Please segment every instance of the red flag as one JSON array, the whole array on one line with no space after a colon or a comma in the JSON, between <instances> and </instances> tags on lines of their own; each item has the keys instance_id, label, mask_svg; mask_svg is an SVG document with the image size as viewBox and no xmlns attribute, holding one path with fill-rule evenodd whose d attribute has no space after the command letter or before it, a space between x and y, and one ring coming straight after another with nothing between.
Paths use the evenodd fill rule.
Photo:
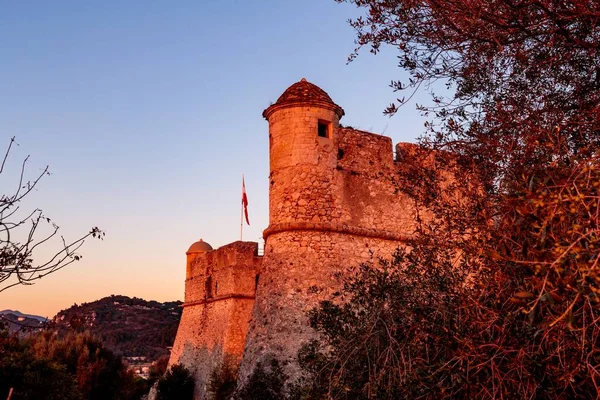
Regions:
<instances>
[{"instance_id":1,"label":"red flag","mask_svg":"<svg viewBox=\"0 0 600 400\"><path fill-rule=\"evenodd\" d=\"M248 211L247 206L248 208L248 202L245 185L244 181L244 177L243 179L242 186L242 203L246 221L248 225L250 225L248 217Z\"/></svg>"}]
</instances>

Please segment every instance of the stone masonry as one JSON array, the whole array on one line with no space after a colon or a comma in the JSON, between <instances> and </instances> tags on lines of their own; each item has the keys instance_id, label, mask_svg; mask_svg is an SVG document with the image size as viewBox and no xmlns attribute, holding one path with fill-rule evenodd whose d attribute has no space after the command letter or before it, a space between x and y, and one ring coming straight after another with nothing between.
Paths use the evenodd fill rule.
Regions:
<instances>
[{"instance_id":1,"label":"stone masonry","mask_svg":"<svg viewBox=\"0 0 600 400\"><path fill-rule=\"evenodd\" d=\"M256 277L263 259L257 255L258 245L252 242L235 242L213 251L211 246L201 240L192 245L187 253L187 263L184 307L176 338L171 353L169 364L183 364L193 373L196 383L196 398L205 399L210 375L215 368L219 368L225 363L239 364L242 356L255 297Z\"/></svg>"},{"instance_id":2,"label":"stone masonry","mask_svg":"<svg viewBox=\"0 0 600 400\"><path fill-rule=\"evenodd\" d=\"M265 250L263 258L256 255L257 243L236 242L214 250L204 242L196 242L188 252L186 287L184 310L169 363L182 363L192 370L196 379L196 397L204 400L210 374L217 365L230 359L239 368L239 381L242 385L258 363L277 357L293 380L299 373L295 358L300 347L316 335L308 325L306 312L340 288L339 278L352 266L390 256L415 230L415 212L411 200L398 192L394 179L400 160L394 159L391 138L342 126L338 123L344 112L323 90L303 79L286 90L280 98L262 113L269 123L270 171L269 225L264 232ZM399 143L396 148L397 155L412 145Z\"/></svg>"}]
</instances>

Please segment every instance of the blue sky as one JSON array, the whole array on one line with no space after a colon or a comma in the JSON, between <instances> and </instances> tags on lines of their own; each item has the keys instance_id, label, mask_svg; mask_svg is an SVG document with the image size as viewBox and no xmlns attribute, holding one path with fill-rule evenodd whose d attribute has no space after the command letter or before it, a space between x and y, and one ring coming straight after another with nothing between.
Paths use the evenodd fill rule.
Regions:
<instances>
[{"instance_id":1,"label":"blue sky","mask_svg":"<svg viewBox=\"0 0 600 400\"><path fill-rule=\"evenodd\" d=\"M413 141L423 130L423 119L411 103L390 119L381 112L396 96L388 86L391 79L403 77L391 48L374 57L365 50L355 62L345 63L354 46L355 33L346 21L362 12L353 6L325 0L281 1L115 1L91 2L0 1L0 146L16 135L19 145L11 155L11 169L0 182L4 193L19 161L30 154L29 177L48 164L52 172L24 205L41 208L61 226L62 234L69 240L97 225L106 231L105 241L85 243L82 261L28 287L19 287L0 293L0 307L51 316L62 308L115 293L163 301L183 298L186 248L199 237L217 247L239 239L241 174L245 174L251 223L245 230L244 239L259 241L268 222L268 126L260 113L289 86L303 77L324 89L347 112L341 123L393 137L394 142ZM427 100L424 92L416 97L417 103Z\"/></svg>"}]
</instances>

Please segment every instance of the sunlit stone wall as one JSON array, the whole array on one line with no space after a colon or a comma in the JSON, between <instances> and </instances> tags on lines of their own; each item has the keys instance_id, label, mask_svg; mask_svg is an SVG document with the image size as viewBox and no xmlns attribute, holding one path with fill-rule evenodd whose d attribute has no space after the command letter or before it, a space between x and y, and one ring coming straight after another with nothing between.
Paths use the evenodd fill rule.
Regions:
<instances>
[{"instance_id":1,"label":"sunlit stone wall","mask_svg":"<svg viewBox=\"0 0 600 400\"><path fill-rule=\"evenodd\" d=\"M412 201L398 191L396 175L399 165L394 159L391 138L340 126L336 114L329 110L297 106L274 111L269 116L271 168L270 183L270 224L264 233L266 241L265 254L257 286L256 299L240 372L242 385L259 361L267 365L270 358L276 358L284 364L287 372L292 379L300 375L295 359L300 347L316 336L308 325L307 311L317 306L319 301L330 298L341 287L340 279L349 269L367 261L378 262L378 257L387 258L413 234L415 227L415 214ZM331 122L330 136L326 138L317 136L317 124L320 120Z\"/></svg>"},{"instance_id":2,"label":"sunlit stone wall","mask_svg":"<svg viewBox=\"0 0 600 400\"><path fill-rule=\"evenodd\" d=\"M187 367L193 373L196 383L196 399L207 399L207 385L212 371L227 361L238 366L242 356L250 318L253 307L257 272L263 259L257 255L258 244L253 242L235 242L215 250L199 254L188 259L188 269L184 308L169 362L170 365L180 363Z\"/></svg>"}]
</instances>

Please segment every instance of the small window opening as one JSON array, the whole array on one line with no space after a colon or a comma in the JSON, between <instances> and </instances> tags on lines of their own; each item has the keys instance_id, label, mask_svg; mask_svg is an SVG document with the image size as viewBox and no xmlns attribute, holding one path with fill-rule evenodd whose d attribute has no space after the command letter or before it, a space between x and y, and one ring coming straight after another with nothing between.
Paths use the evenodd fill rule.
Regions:
<instances>
[{"instance_id":1,"label":"small window opening","mask_svg":"<svg viewBox=\"0 0 600 400\"><path fill-rule=\"evenodd\" d=\"M255 277L255 291L257 290L259 282L260 274L257 274Z\"/></svg>"},{"instance_id":2,"label":"small window opening","mask_svg":"<svg viewBox=\"0 0 600 400\"><path fill-rule=\"evenodd\" d=\"M327 123L329 122L319 120L318 123L318 136L321 137L328 138L329 136L329 129L330 123Z\"/></svg>"},{"instance_id":3,"label":"small window opening","mask_svg":"<svg viewBox=\"0 0 600 400\"><path fill-rule=\"evenodd\" d=\"M218 296L218 282L215 281L215 296Z\"/></svg>"}]
</instances>

